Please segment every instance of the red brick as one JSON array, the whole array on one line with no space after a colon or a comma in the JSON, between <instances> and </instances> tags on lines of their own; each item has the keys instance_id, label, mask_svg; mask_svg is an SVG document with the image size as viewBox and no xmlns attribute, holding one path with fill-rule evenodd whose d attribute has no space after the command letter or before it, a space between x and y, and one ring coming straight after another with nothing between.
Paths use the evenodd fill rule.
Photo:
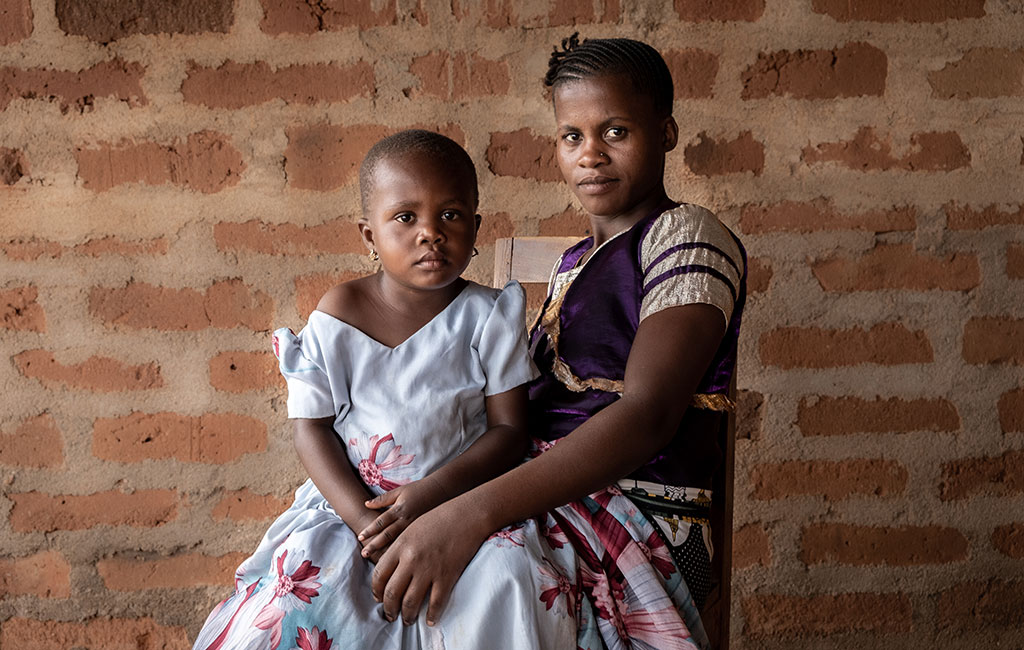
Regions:
<instances>
[{"instance_id":1,"label":"red brick","mask_svg":"<svg viewBox=\"0 0 1024 650\"><path fill-rule=\"evenodd\" d=\"M743 21L752 22L758 20L763 13L765 6L765 0L674 0L674 8L681 20L692 22L703 22L714 21L718 22L735 21Z\"/></svg>"},{"instance_id":2,"label":"red brick","mask_svg":"<svg viewBox=\"0 0 1024 650\"><path fill-rule=\"evenodd\" d=\"M936 526L877 527L832 523L821 523L805 527L802 534L800 560L808 565L823 564L837 564L859 566L885 565L890 566L909 566L935 564L944 564L967 560L969 544L963 533L953 528Z\"/></svg>"},{"instance_id":3,"label":"red brick","mask_svg":"<svg viewBox=\"0 0 1024 650\"><path fill-rule=\"evenodd\" d=\"M1018 389L1004 393L1000 398L998 402L998 410L1001 428L1004 433L1015 433L1024 432L1024 388L1018 388Z\"/></svg>"},{"instance_id":4,"label":"red brick","mask_svg":"<svg viewBox=\"0 0 1024 650\"><path fill-rule=\"evenodd\" d=\"M959 60L947 64L943 69L929 73L928 80L932 90L932 96L941 99L970 99L978 97L987 98L1024 95L1024 50L1013 50L983 47L968 50Z\"/></svg>"},{"instance_id":5,"label":"red brick","mask_svg":"<svg viewBox=\"0 0 1024 650\"><path fill-rule=\"evenodd\" d=\"M1024 279L1024 244L1020 243L1012 242L1007 246L1007 254L1006 271L1008 278L1015 279Z\"/></svg>"},{"instance_id":6,"label":"red brick","mask_svg":"<svg viewBox=\"0 0 1024 650\"><path fill-rule=\"evenodd\" d=\"M481 23L494 29L502 29L521 25L516 9L516 4L511 0L451 0L452 12L458 22L468 20Z\"/></svg>"},{"instance_id":7,"label":"red brick","mask_svg":"<svg viewBox=\"0 0 1024 650\"><path fill-rule=\"evenodd\" d=\"M786 327L762 333L759 343L761 362L786 369L799 368L828 368L865 364L892 365L922 363L931 363L934 359L932 347L924 331L911 331L900 323L884 323L875 325L866 331L860 328L836 330L813 327Z\"/></svg>"},{"instance_id":8,"label":"red brick","mask_svg":"<svg viewBox=\"0 0 1024 650\"><path fill-rule=\"evenodd\" d=\"M751 172L755 176L760 176L764 167L764 147L762 143L754 139L750 131L743 131L733 140L722 139L717 140L702 132L698 135L698 142L686 146L684 154L686 163L694 173L703 176L713 176L725 174Z\"/></svg>"},{"instance_id":9,"label":"red brick","mask_svg":"<svg viewBox=\"0 0 1024 650\"><path fill-rule=\"evenodd\" d=\"M756 639L822 637L859 631L876 632L886 634L909 632L912 628L913 608L909 595L896 593L843 593L802 596L775 594L767 594L748 597L741 600L745 620L744 635Z\"/></svg>"},{"instance_id":10,"label":"red brick","mask_svg":"<svg viewBox=\"0 0 1024 650\"><path fill-rule=\"evenodd\" d=\"M26 595L47 598L66 598L70 596L70 566L66 559L57 551L43 551L27 557L17 558L0 558L0 599L10 596L19 596Z\"/></svg>"},{"instance_id":11,"label":"red brick","mask_svg":"<svg viewBox=\"0 0 1024 650\"><path fill-rule=\"evenodd\" d=\"M0 147L0 184L8 186L12 186L18 182L21 178L26 177L29 173L27 161L22 151L18 150Z\"/></svg>"},{"instance_id":12,"label":"red brick","mask_svg":"<svg viewBox=\"0 0 1024 650\"><path fill-rule=\"evenodd\" d=\"M129 494L113 490L81 496L75 495L53 495L34 492L6 494L14 504L9 516L12 529L18 532L52 532L66 530L81 530L103 525L110 526L156 527L178 518L179 497L174 490L139 490Z\"/></svg>"},{"instance_id":13,"label":"red brick","mask_svg":"<svg viewBox=\"0 0 1024 650\"><path fill-rule=\"evenodd\" d=\"M203 2L169 3L158 0L56 0L56 14L61 28L68 34L85 36L92 40L104 43L136 34L196 34L208 32L226 33L230 30L233 20L233 3L229 0L208 0Z\"/></svg>"},{"instance_id":14,"label":"red brick","mask_svg":"<svg viewBox=\"0 0 1024 650\"><path fill-rule=\"evenodd\" d=\"M961 421L955 406L947 400L942 398L905 400L900 398L866 400L854 397L814 397L801 400L798 411L797 423L804 436L826 436L865 433L898 433L914 431L951 432L960 430Z\"/></svg>"},{"instance_id":15,"label":"red brick","mask_svg":"<svg viewBox=\"0 0 1024 650\"><path fill-rule=\"evenodd\" d=\"M909 22L932 23L969 18L979 18L985 15L984 0L812 0L812 8L814 12L827 15L840 22L863 21L890 23L904 21Z\"/></svg>"},{"instance_id":16,"label":"red brick","mask_svg":"<svg viewBox=\"0 0 1024 650\"><path fill-rule=\"evenodd\" d=\"M546 136L536 136L527 127L513 132L497 132L492 134L485 154L489 169L498 176L513 176L547 182L561 181L562 178L555 159L555 143L553 138Z\"/></svg>"},{"instance_id":17,"label":"red brick","mask_svg":"<svg viewBox=\"0 0 1024 650\"><path fill-rule=\"evenodd\" d=\"M786 232L808 233L824 231L845 230L874 232L911 231L915 229L917 211L914 207L905 206L854 213L847 213L838 211L831 200L822 197L808 202L785 201L771 205L748 204L741 209L740 229L747 233Z\"/></svg>"},{"instance_id":18,"label":"red brick","mask_svg":"<svg viewBox=\"0 0 1024 650\"><path fill-rule=\"evenodd\" d=\"M976 255L961 252L939 256L916 252L911 244L880 244L868 252L856 258L838 256L811 264L814 276L825 291L871 291L888 289L965 291L977 287L981 281L979 264Z\"/></svg>"},{"instance_id":19,"label":"red brick","mask_svg":"<svg viewBox=\"0 0 1024 650\"><path fill-rule=\"evenodd\" d=\"M176 589L207 585L219 586L231 583L236 568L247 557L248 553L238 552L215 557L199 554L188 554L151 560L117 557L98 561L96 567L107 589L118 591L135 591L157 589Z\"/></svg>"},{"instance_id":20,"label":"red brick","mask_svg":"<svg viewBox=\"0 0 1024 650\"><path fill-rule=\"evenodd\" d=\"M14 99L20 98L55 102L60 106L61 112L66 113L73 105L80 113L92 107L97 97L110 97L134 107L149 103L140 84L146 70L141 64L113 59L80 71L57 70L40 68L24 69L9 67L0 68L0 111L4 110Z\"/></svg>"},{"instance_id":21,"label":"red brick","mask_svg":"<svg viewBox=\"0 0 1024 650\"><path fill-rule=\"evenodd\" d=\"M72 647L81 650L189 650L190 644L184 627L160 625L151 619L97 618L82 622L51 621L14 617L5 621L0 632L0 645L9 648L22 648L28 650L65 650Z\"/></svg>"},{"instance_id":22,"label":"red brick","mask_svg":"<svg viewBox=\"0 0 1024 650\"><path fill-rule=\"evenodd\" d=\"M171 144L162 144L155 142L123 142L117 145L103 143L91 148L78 147L75 151L79 176L85 188L102 192L122 184L141 183L152 185L172 184L207 194L217 192L237 184L246 166L239 151L235 148L226 135L209 131L190 134L184 142L177 140Z\"/></svg>"},{"instance_id":23,"label":"red brick","mask_svg":"<svg viewBox=\"0 0 1024 650\"><path fill-rule=\"evenodd\" d=\"M306 318L315 309L323 295L331 288L338 284L351 280L364 274L357 272L343 272L339 273L318 273L295 278L296 296L296 306L299 314Z\"/></svg>"},{"instance_id":24,"label":"red brick","mask_svg":"<svg viewBox=\"0 0 1024 650\"><path fill-rule=\"evenodd\" d=\"M515 234L515 228L511 218L506 212L498 212L496 213L486 214L482 215L481 225L477 235L476 245L480 247L494 244L496 239L511 237Z\"/></svg>"},{"instance_id":25,"label":"red brick","mask_svg":"<svg viewBox=\"0 0 1024 650\"><path fill-rule=\"evenodd\" d=\"M1024 451L1008 451L997 457L967 458L945 463L942 467L942 479L940 485L940 495L943 500L961 499L980 494L1000 496L1024 493Z\"/></svg>"},{"instance_id":26,"label":"red brick","mask_svg":"<svg viewBox=\"0 0 1024 650\"><path fill-rule=\"evenodd\" d=\"M220 329L243 327L258 331L269 330L274 317L272 300L266 293L250 288L237 279L216 281L205 292L190 288L174 289L133 282L122 288L95 287L89 293L89 310L92 315L109 326L136 329L155 329L165 331L193 331L212 327Z\"/></svg>"},{"instance_id":27,"label":"red brick","mask_svg":"<svg viewBox=\"0 0 1024 650\"><path fill-rule=\"evenodd\" d=\"M218 250L223 252L246 251L272 255L299 255L361 253L366 251L356 224L347 218L339 218L328 222L312 226L300 226L290 223L275 224L252 220L242 223L221 222L214 226L214 237Z\"/></svg>"},{"instance_id":28,"label":"red brick","mask_svg":"<svg viewBox=\"0 0 1024 650\"><path fill-rule=\"evenodd\" d=\"M186 102L214 108L238 109L280 99L287 104L315 104L347 101L357 96L372 96L376 87L372 64L364 61L348 65L315 64L286 66L274 70L265 62L246 64L229 61L216 68L199 66L194 61L190 63L181 91Z\"/></svg>"},{"instance_id":29,"label":"red brick","mask_svg":"<svg viewBox=\"0 0 1024 650\"><path fill-rule=\"evenodd\" d=\"M867 43L851 43L833 50L782 50L769 53L760 53L756 63L748 67L742 74L743 89L741 95L743 99L761 99L773 95L792 97L798 99L829 99L866 96L882 96L885 92L887 73L887 57L883 51Z\"/></svg>"},{"instance_id":30,"label":"red brick","mask_svg":"<svg viewBox=\"0 0 1024 650\"><path fill-rule=\"evenodd\" d=\"M63 438L52 416L46 413L22 420L12 432L0 435L0 465L10 467L45 468L59 468L64 464Z\"/></svg>"},{"instance_id":31,"label":"red brick","mask_svg":"<svg viewBox=\"0 0 1024 650\"><path fill-rule=\"evenodd\" d=\"M42 257L59 258L66 254L78 254L94 257L109 255L123 256L164 255L168 252L168 240L162 237L148 240L136 241L127 241L111 235L97 239L91 239L73 246L67 246L55 241L36 238L10 240L6 242L0 242L0 249L11 259L23 261L33 261Z\"/></svg>"},{"instance_id":32,"label":"red brick","mask_svg":"<svg viewBox=\"0 0 1024 650\"><path fill-rule=\"evenodd\" d=\"M732 543L733 550L732 559L732 566L734 570L740 570L756 566L769 566L771 562L772 552L770 536L764 524L747 524L734 532Z\"/></svg>"},{"instance_id":33,"label":"red brick","mask_svg":"<svg viewBox=\"0 0 1024 650\"><path fill-rule=\"evenodd\" d=\"M735 435L736 439L758 440L761 436L762 416L762 409L764 402L764 395L759 392L747 389L739 389L736 396Z\"/></svg>"},{"instance_id":34,"label":"red brick","mask_svg":"<svg viewBox=\"0 0 1024 650\"><path fill-rule=\"evenodd\" d=\"M908 477L908 471L897 462L883 459L849 459L840 461L789 461L755 466L751 472L754 499L768 500L796 496L820 496L829 501L841 500L856 495L887 497L904 492Z\"/></svg>"},{"instance_id":35,"label":"red brick","mask_svg":"<svg viewBox=\"0 0 1024 650\"><path fill-rule=\"evenodd\" d=\"M718 57L710 52L697 49L681 49L661 52L672 74L674 89L674 98L679 99L711 98L719 67Z\"/></svg>"},{"instance_id":36,"label":"red brick","mask_svg":"<svg viewBox=\"0 0 1024 650\"><path fill-rule=\"evenodd\" d=\"M773 274L773 270L770 260L762 258L748 258L747 275L747 288L748 294L755 294L762 293L768 290Z\"/></svg>"},{"instance_id":37,"label":"red brick","mask_svg":"<svg viewBox=\"0 0 1024 650\"><path fill-rule=\"evenodd\" d=\"M1011 524L997 527L992 533L991 540L994 547L1007 556L1017 559L1024 559L1024 523L1019 522Z\"/></svg>"},{"instance_id":38,"label":"red brick","mask_svg":"<svg viewBox=\"0 0 1024 650\"><path fill-rule=\"evenodd\" d=\"M59 363L51 352L39 349L25 351L14 356L12 360L23 376L39 380L48 389L64 387L102 393L135 390L143 390L157 388L164 386L159 366L154 363L130 365L109 357L93 356L80 363L67 365Z\"/></svg>"},{"instance_id":39,"label":"red brick","mask_svg":"<svg viewBox=\"0 0 1024 650\"><path fill-rule=\"evenodd\" d=\"M268 352L227 351L219 354L210 360L209 368L211 385L218 390L236 393L266 389L283 385L278 369L276 358Z\"/></svg>"},{"instance_id":40,"label":"red brick","mask_svg":"<svg viewBox=\"0 0 1024 650\"><path fill-rule=\"evenodd\" d=\"M433 52L413 59L408 70L420 79L419 89L407 89L410 97L431 96L443 99L455 100L488 96L499 96L507 94L510 86L510 76L507 62L486 59L474 53L461 52L455 53Z\"/></svg>"},{"instance_id":41,"label":"red brick","mask_svg":"<svg viewBox=\"0 0 1024 650\"><path fill-rule=\"evenodd\" d=\"M1024 204L1018 205L1016 210L1005 211L998 206L993 204L979 210L966 206L961 206L953 202L943 206L947 216L947 224L950 229L956 230L983 229L991 226L1008 225L1013 225L1017 226L1024 225Z\"/></svg>"},{"instance_id":42,"label":"red brick","mask_svg":"<svg viewBox=\"0 0 1024 650\"><path fill-rule=\"evenodd\" d=\"M904 155L897 157L893 154L891 138L880 139L871 127L861 127L852 140L818 144L816 148L809 146L802 151L803 160L808 163L834 162L858 171L889 170L898 169L912 171L949 171L970 166L971 155L956 132L917 132L910 137L910 148Z\"/></svg>"},{"instance_id":43,"label":"red brick","mask_svg":"<svg viewBox=\"0 0 1024 650\"><path fill-rule=\"evenodd\" d=\"M36 301L38 293L36 287L17 287L8 289L0 289L0 327L5 329L41 332L46 332L46 319L43 309Z\"/></svg>"},{"instance_id":44,"label":"red brick","mask_svg":"<svg viewBox=\"0 0 1024 650\"><path fill-rule=\"evenodd\" d=\"M125 463L139 462L150 459L175 459L180 461L218 464L232 462L245 454L265 451L267 447L267 431L264 422L248 416L228 413L211 413L196 417L170 413L137 413L115 418L96 418L93 432L93 454L102 459Z\"/></svg>"},{"instance_id":45,"label":"red brick","mask_svg":"<svg viewBox=\"0 0 1024 650\"><path fill-rule=\"evenodd\" d=\"M301 189L327 191L339 188L354 179L363 158L372 145L390 133L388 127L377 125L338 126L333 125L317 125L286 128L288 143L285 153L285 170L289 185Z\"/></svg>"},{"instance_id":46,"label":"red brick","mask_svg":"<svg viewBox=\"0 0 1024 650\"><path fill-rule=\"evenodd\" d=\"M281 499L271 495L261 495L253 493L248 487L240 490L226 492L219 502L214 507L211 514L214 520L222 520L229 519L237 522L242 521L267 519L278 515L286 509L291 503L291 499Z\"/></svg>"},{"instance_id":47,"label":"red brick","mask_svg":"<svg viewBox=\"0 0 1024 650\"><path fill-rule=\"evenodd\" d=\"M386 0L382 2L371 0L323 0L316 2L308 2L304 0L261 0L264 16L260 26L264 32L274 35L287 33L310 34L320 31L336 31L351 27L367 28L394 25L406 19L414 20L421 25L427 25L427 15L420 0L412 7L402 2L403 9L399 12L397 0Z\"/></svg>"},{"instance_id":48,"label":"red brick","mask_svg":"<svg viewBox=\"0 0 1024 650\"><path fill-rule=\"evenodd\" d=\"M33 14L30 0L0 0L0 47L12 44L29 37L33 30Z\"/></svg>"},{"instance_id":49,"label":"red brick","mask_svg":"<svg viewBox=\"0 0 1024 650\"><path fill-rule=\"evenodd\" d=\"M968 363L977 364L1009 363L1015 365L1024 365L1024 320L999 317L972 318L965 326L963 341L963 357Z\"/></svg>"},{"instance_id":50,"label":"red brick","mask_svg":"<svg viewBox=\"0 0 1024 650\"><path fill-rule=\"evenodd\" d=\"M548 26L552 27L594 23L594 22L613 23L620 21L622 14L621 6L619 0L603 0L604 12L599 18L596 13L593 0L551 0L548 18Z\"/></svg>"},{"instance_id":51,"label":"red brick","mask_svg":"<svg viewBox=\"0 0 1024 650\"><path fill-rule=\"evenodd\" d=\"M539 236L571 236L583 238L591 235L591 225L588 215L584 212L570 205L562 212L548 217L542 218L539 223Z\"/></svg>"},{"instance_id":52,"label":"red brick","mask_svg":"<svg viewBox=\"0 0 1024 650\"><path fill-rule=\"evenodd\" d=\"M961 583L940 593L937 602L937 619L939 629L980 630L991 631L998 628L1020 630L1020 614L1024 609L1024 581L993 580Z\"/></svg>"}]
</instances>

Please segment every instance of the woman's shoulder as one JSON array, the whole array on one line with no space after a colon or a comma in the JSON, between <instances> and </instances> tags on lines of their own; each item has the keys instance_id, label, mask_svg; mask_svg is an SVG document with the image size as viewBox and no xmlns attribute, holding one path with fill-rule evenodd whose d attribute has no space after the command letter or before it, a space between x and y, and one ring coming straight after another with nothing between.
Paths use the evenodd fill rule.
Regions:
<instances>
[{"instance_id":1,"label":"woman's shoulder","mask_svg":"<svg viewBox=\"0 0 1024 650\"><path fill-rule=\"evenodd\" d=\"M701 246L714 248L739 263L743 256L742 249L738 239L726 225L709 209L695 204L683 203L675 207L665 211L652 221L644 236L642 244L642 252L647 255L655 255L662 251L684 247Z\"/></svg>"}]
</instances>

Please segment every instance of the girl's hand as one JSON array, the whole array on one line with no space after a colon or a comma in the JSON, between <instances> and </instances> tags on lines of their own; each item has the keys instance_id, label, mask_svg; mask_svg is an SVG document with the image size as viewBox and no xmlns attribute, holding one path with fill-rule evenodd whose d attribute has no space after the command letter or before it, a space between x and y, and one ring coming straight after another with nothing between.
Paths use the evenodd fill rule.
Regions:
<instances>
[{"instance_id":1,"label":"girl's hand","mask_svg":"<svg viewBox=\"0 0 1024 650\"><path fill-rule=\"evenodd\" d=\"M382 554L416 518L445 501L447 496L440 483L432 477L428 477L396 488L365 502L365 506L373 511L384 510L377 517L358 532L357 537L363 547L362 556L376 562Z\"/></svg>"},{"instance_id":2,"label":"girl's hand","mask_svg":"<svg viewBox=\"0 0 1024 650\"><path fill-rule=\"evenodd\" d=\"M428 601L427 624L433 626L441 614L455 584L489 534L488 525L472 513L456 504L456 500L446 503L428 512L412 523L382 555L372 575L372 592L376 600L383 603L383 610L389 620L394 620L400 612L405 623L410 624L415 621L424 602Z\"/></svg>"}]
</instances>

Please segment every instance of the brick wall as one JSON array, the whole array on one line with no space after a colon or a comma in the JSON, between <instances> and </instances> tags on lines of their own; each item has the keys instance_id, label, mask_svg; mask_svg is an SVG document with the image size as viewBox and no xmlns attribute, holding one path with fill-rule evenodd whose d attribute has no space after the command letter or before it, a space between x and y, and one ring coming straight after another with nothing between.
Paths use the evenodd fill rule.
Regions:
<instances>
[{"instance_id":1,"label":"brick wall","mask_svg":"<svg viewBox=\"0 0 1024 650\"><path fill-rule=\"evenodd\" d=\"M710 206L743 237L751 256L749 304L741 347L733 642L740 648L1019 647L1024 643L1024 383L1024 7L1019 0L526 0L219 0L183 4L148 0L0 0L0 381L4 405L0 412L0 646L15 648L185 648L212 604L227 592L231 573L302 480L267 339L274 326L299 327L326 286L372 269L357 239L356 165L370 143L390 131L415 125L438 129L462 142L479 165L484 224L471 278L488 281L496 236L585 233L586 225L553 167L551 111L539 82L552 44L577 28L586 36L637 36L662 49L676 76L680 145L668 162L670 195Z\"/></svg>"}]
</instances>

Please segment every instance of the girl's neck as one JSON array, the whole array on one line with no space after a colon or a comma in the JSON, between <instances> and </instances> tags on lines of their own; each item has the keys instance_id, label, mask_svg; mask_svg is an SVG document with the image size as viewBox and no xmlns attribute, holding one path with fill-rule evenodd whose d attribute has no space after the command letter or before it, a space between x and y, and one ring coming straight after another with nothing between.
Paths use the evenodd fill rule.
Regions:
<instances>
[{"instance_id":1,"label":"girl's neck","mask_svg":"<svg viewBox=\"0 0 1024 650\"><path fill-rule=\"evenodd\" d=\"M414 321L424 321L429 320L446 308L461 292L468 282L460 277L448 285L432 290L411 288L400 284L391 279L383 270L377 275L377 280L374 284L376 291L376 299L382 312L391 314Z\"/></svg>"},{"instance_id":2,"label":"girl's neck","mask_svg":"<svg viewBox=\"0 0 1024 650\"><path fill-rule=\"evenodd\" d=\"M608 216L589 215L594 242L593 248L596 248L612 237L630 228L644 218L657 210L667 209L672 203L665 191L663 186L660 186L646 198L629 209L616 215Z\"/></svg>"}]
</instances>

